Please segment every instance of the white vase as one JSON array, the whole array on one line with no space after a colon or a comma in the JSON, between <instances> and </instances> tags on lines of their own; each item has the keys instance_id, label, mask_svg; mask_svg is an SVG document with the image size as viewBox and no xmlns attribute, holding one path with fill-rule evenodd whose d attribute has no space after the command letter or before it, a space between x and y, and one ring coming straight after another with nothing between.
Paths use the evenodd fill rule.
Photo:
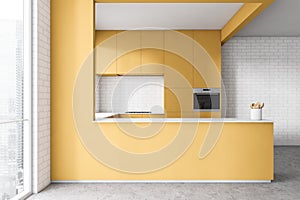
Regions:
<instances>
[{"instance_id":1,"label":"white vase","mask_svg":"<svg viewBox=\"0 0 300 200\"><path fill-rule=\"evenodd\" d=\"M250 119L253 120L262 120L262 109L251 109L250 114Z\"/></svg>"}]
</instances>

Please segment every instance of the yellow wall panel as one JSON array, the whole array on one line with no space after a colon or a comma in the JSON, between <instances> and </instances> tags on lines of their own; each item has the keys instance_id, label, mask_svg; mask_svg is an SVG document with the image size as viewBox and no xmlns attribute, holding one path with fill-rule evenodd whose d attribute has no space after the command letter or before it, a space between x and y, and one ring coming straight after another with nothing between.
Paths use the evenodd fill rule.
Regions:
<instances>
[{"instance_id":1,"label":"yellow wall panel","mask_svg":"<svg viewBox=\"0 0 300 200\"><path fill-rule=\"evenodd\" d=\"M68 180L64 178L79 179L84 179L89 172L84 175L78 172L84 163L86 169L90 166L97 166L100 164L84 149L77 134L73 118L73 108L72 106L74 83L83 63L89 55L93 53L93 37L94 33L93 28L94 27L93 20L93 1L79 1L81 0L70 1L52 0L51 3L51 145L50 149L51 153L51 180ZM91 75L91 80L94 80Z\"/></svg>"}]
</instances>

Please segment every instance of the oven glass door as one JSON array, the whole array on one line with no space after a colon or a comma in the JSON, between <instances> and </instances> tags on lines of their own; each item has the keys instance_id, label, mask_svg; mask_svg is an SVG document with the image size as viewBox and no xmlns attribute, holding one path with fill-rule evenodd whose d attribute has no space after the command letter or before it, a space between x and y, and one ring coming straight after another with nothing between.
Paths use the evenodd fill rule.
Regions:
<instances>
[{"instance_id":1,"label":"oven glass door","mask_svg":"<svg viewBox=\"0 0 300 200\"><path fill-rule=\"evenodd\" d=\"M220 109L220 94L218 93L204 93L198 94L200 93L196 93L195 95L194 93L194 110L207 111L219 111Z\"/></svg>"}]
</instances>

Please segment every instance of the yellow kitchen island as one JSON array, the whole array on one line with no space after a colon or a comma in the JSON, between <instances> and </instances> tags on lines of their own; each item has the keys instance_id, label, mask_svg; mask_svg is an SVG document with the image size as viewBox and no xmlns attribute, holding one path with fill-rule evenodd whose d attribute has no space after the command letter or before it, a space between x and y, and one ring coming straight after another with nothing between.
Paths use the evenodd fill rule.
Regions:
<instances>
[{"instance_id":1,"label":"yellow kitchen island","mask_svg":"<svg viewBox=\"0 0 300 200\"><path fill-rule=\"evenodd\" d=\"M62 160L57 162L61 166L56 169L53 177L53 181L65 180L116 181L211 181L239 181L247 181L268 182L274 179L273 161L274 156L273 147L273 122L265 120L257 121L230 119L170 118L104 118L94 122L94 126L100 131L95 134L79 134L82 144L93 158L93 162L85 158L73 168L66 170L67 162Z\"/></svg>"},{"instance_id":2,"label":"yellow kitchen island","mask_svg":"<svg viewBox=\"0 0 300 200\"><path fill-rule=\"evenodd\" d=\"M165 109L168 117L182 117L178 113L192 111L192 88L199 87L212 87L221 88L221 45L223 44L269 5L273 1L267 0L262 0L256 3L246 3L249 1L238 1L246 4L221 30L189 30L180 31L182 38L170 31L153 32L153 37L144 37L151 32L140 32L140 37L133 43L123 40L125 35L118 31L95 31L95 1L52 1L51 8L51 156L51 181L72 181L155 180L186 180L190 181L217 180L227 180L232 181L251 180L268 181L273 179L273 123L268 121L248 121L230 120L223 122L215 122L198 119L185 119L171 118L161 119L150 124L156 132L146 131L150 121L123 119L117 119L122 121L109 121L109 119L93 122L95 111L95 74L119 75L125 75L134 66L140 66L138 74L163 73L166 78L165 83ZM109 63L112 67L100 64L98 59L101 52L94 49L110 35L116 35L110 44L116 48L111 51L115 55L120 54L121 50L130 48L135 44L139 44L137 50L118 56L116 62ZM144 65L151 63L163 64L168 68L162 72L161 67L151 67L147 69ZM186 81L179 81L177 77L181 74ZM213 74L218 78L211 78L211 70L218 72ZM105 61L111 54L104 53ZM126 56L135 57L128 62ZM128 45L120 43L116 41L125 41ZM108 67L106 71L101 70L103 66ZM182 87L182 82L189 86ZM169 53L174 51L177 55Z\"/></svg>"}]
</instances>

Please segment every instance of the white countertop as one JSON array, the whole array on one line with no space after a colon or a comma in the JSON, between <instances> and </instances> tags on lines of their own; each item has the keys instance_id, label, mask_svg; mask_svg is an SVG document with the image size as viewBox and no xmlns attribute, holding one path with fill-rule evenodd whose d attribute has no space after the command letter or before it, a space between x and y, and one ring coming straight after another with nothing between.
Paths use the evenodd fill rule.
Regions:
<instances>
[{"instance_id":1,"label":"white countertop","mask_svg":"<svg viewBox=\"0 0 300 200\"><path fill-rule=\"evenodd\" d=\"M98 120L102 120L104 117L104 119L109 117L113 117L112 116L120 114L125 115L135 114L136 115L140 114L143 115L141 114L152 115L163 115L166 113L95 113L95 119Z\"/></svg>"},{"instance_id":2,"label":"white countertop","mask_svg":"<svg viewBox=\"0 0 300 200\"><path fill-rule=\"evenodd\" d=\"M104 118L110 117L117 114L118 113L95 113L95 118L96 120L100 120Z\"/></svg>"},{"instance_id":3,"label":"white countertop","mask_svg":"<svg viewBox=\"0 0 300 200\"><path fill-rule=\"evenodd\" d=\"M223 123L221 122L230 123L273 123L273 121L264 119L262 120L239 119L233 118L104 118L102 119L98 119L93 122L98 123L132 123L130 122L137 123L147 123L151 122L156 123L165 123L163 122L174 123L182 122L189 123L216 123Z\"/></svg>"}]
</instances>

